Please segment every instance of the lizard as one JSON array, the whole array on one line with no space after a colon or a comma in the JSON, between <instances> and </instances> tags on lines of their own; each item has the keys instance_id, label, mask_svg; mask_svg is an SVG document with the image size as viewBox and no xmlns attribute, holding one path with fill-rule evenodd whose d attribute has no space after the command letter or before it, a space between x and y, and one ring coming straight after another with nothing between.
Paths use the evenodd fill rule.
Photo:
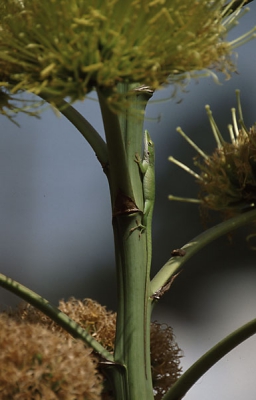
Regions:
<instances>
[{"instance_id":1,"label":"lizard","mask_svg":"<svg viewBox=\"0 0 256 400\"><path fill-rule=\"evenodd\" d=\"M138 165L142 176L143 193L144 203L143 214L141 224L133 229L140 229L141 233L146 232L146 246L147 254L146 269L145 288L144 319L144 329L146 329L146 318L148 295L148 289L147 284L150 273L152 257L152 221L153 211L155 199L155 153L154 144L147 130L145 130L144 135L144 150L143 159L141 160L140 156L136 153L135 157L135 161ZM146 358L146 337L144 332L145 341L144 345L145 356ZM145 370L146 368L146 359L145 361Z\"/></svg>"}]
</instances>

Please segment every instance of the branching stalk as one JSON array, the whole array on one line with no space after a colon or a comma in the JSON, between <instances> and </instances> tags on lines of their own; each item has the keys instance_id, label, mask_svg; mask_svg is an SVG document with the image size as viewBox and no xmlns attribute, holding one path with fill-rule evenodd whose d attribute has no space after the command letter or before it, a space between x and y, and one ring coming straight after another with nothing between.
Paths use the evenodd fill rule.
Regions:
<instances>
[{"instance_id":1,"label":"branching stalk","mask_svg":"<svg viewBox=\"0 0 256 400\"><path fill-rule=\"evenodd\" d=\"M240 214L221 223L211 228L199 235L191 241L184 245L181 249L184 250L185 254L183 257L171 257L163 267L159 271L151 281L151 286L153 293L158 292L180 269L191 257L208 244L220 237L242 226L253 222L256 218L256 209L252 209L254 210Z\"/></svg>"},{"instance_id":2,"label":"branching stalk","mask_svg":"<svg viewBox=\"0 0 256 400\"><path fill-rule=\"evenodd\" d=\"M92 125L72 106L64 100L58 102L58 111L62 113L78 130L90 145L95 152L96 156L104 169L108 163L108 155L107 148L106 144L102 138ZM51 97L43 94L39 96L46 101L50 103Z\"/></svg>"}]
</instances>

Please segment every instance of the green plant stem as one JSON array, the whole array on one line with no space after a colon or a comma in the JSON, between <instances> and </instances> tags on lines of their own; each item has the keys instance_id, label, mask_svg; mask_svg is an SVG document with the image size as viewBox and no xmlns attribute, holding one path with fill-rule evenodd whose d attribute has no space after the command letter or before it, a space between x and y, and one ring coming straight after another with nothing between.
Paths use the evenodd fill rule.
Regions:
<instances>
[{"instance_id":1,"label":"green plant stem","mask_svg":"<svg viewBox=\"0 0 256 400\"><path fill-rule=\"evenodd\" d=\"M145 94L137 94L135 90L133 98L129 94L132 110L127 111L121 117L117 117L110 109L106 100L109 93L98 91L98 95L104 124L109 157L109 169L108 174L111 196L117 274L118 304L114 360L126 367L126 379L123 379L124 370L120 371L120 377L116 369L114 379L116 389L115 398L119 400L153 400L153 393L149 354L150 349L145 347L146 339L144 334L150 335L150 319L143 319L145 303L145 286L147 259L146 235L134 228L141 223L144 204L143 197L142 181L138 166L135 162L135 153L142 153L143 118L134 112L135 108L144 107L149 96ZM124 94L134 89L132 85L121 84L118 89ZM139 97L145 95L143 107ZM119 385L122 379L123 385Z\"/></svg>"},{"instance_id":2,"label":"green plant stem","mask_svg":"<svg viewBox=\"0 0 256 400\"><path fill-rule=\"evenodd\" d=\"M110 362L113 362L113 356L84 329L78 324L44 298L16 281L0 273L0 286L17 295L21 298L37 308L54 321L74 337L81 340L91 347L99 354Z\"/></svg>"},{"instance_id":3,"label":"green plant stem","mask_svg":"<svg viewBox=\"0 0 256 400\"><path fill-rule=\"evenodd\" d=\"M104 170L108 163L108 155L106 143L95 129L76 109L70 105L64 100L63 100L56 105L55 106L78 130L90 145L95 152L96 155ZM44 99L45 101L50 102L51 97L46 95L41 94L40 97Z\"/></svg>"},{"instance_id":4,"label":"green plant stem","mask_svg":"<svg viewBox=\"0 0 256 400\"><path fill-rule=\"evenodd\" d=\"M181 268L191 257L208 244L218 238L242 226L253 222L256 218L256 209L251 210L253 211L249 211L229 219L207 230L182 247L181 249L185 251L185 255L182 257L177 256L175 257L171 257L163 267L159 271L151 281L151 288L153 293L158 292Z\"/></svg>"},{"instance_id":5,"label":"green plant stem","mask_svg":"<svg viewBox=\"0 0 256 400\"><path fill-rule=\"evenodd\" d=\"M182 399L187 392L195 383L199 379L216 363L223 357L233 349L251 336L256 333L256 319L254 319L249 322L233 332L214 346L193 364L175 383L172 387L163 398L163 400L178 400Z\"/></svg>"},{"instance_id":6,"label":"green plant stem","mask_svg":"<svg viewBox=\"0 0 256 400\"><path fill-rule=\"evenodd\" d=\"M131 180L130 173L127 162L125 143L122 133L119 120L118 115L112 112L109 107L106 98L109 93L102 92L98 89L97 91L102 115L106 138L109 160L109 166L107 172L109 178L110 190L113 212L116 207L116 203L118 195L124 195L134 201L134 195Z\"/></svg>"}]
</instances>

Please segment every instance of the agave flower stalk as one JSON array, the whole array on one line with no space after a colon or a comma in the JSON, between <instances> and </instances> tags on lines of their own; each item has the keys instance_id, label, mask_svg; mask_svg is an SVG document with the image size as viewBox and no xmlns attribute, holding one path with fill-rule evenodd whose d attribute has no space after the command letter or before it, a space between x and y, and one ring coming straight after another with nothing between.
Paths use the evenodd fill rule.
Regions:
<instances>
[{"instance_id":1,"label":"agave flower stalk","mask_svg":"<svg viewBox=\"0 0 256 400\"><path fill-rule=\"evenodd\" d=\"M153 91L168 83L180 83L198 73L211 75L214 68L228 76L235 70L231 57L240 40L228 42L226 38L228 31L236 25L241 7L233 14L229 14L233 1L226 6L223 0L203 1L157 0L100 1L68 0L11 0L7 2L0 0L0 72L1 86L12 95L24 91L40 96L64 113L66 105L65 98L72 102L83 99L93 88L97 91L104 125L106 142L89 140L87 135L95 135L94 130L87 126L86 132L82 132L97 154L101 154L101 162L109 183L112 208L118 290L118 307L114 356L114 363L105 365L114 382L116 398L124 400L153 399L149 341L151 305L152 301L147 262L151 257L151 249L147 247L146 234L135 229L142 221L144 206L142 179L138 166L134 161L136 153L142 154L143 119L145 106ZM253 37L255 29L241 37L241 44ZM70 107L65 114L73 123L76 118ZM145 280L150 289L145 292ZM138 87L145 88L140 93Z\"/></svg>"}]
</instances>

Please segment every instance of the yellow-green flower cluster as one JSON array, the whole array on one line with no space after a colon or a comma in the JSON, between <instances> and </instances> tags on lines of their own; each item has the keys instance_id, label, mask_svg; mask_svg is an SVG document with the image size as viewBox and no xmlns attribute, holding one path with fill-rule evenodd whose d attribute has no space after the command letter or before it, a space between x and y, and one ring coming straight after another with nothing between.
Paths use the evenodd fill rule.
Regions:
<instances>
[{"instance_id":1,"label":"yellow-green flower cluster","mask_svg":"<svg viewBox=\"0 0 256 400\"><path fill-rule=\"evenodd\" d=\"M8 0L0 0L0 86L6 86L14 93L21 89L40 95L50 96L52 103L67 97L74 101L82 98L95 87L108 89L110 104L116 96L111 97L119 82L140 83L156 89L166 82L183 78L184 74L213 67L227 74L233 69L230 56L237 42L226 42L226 33L237 23L237 13L223 21L223 15L228 13L224 6L226 0L182 0L111 0L107 1L97 0Z\"/></svg>"},{"instance_id":2,"label":"yellow-green flower cluster","mask_svg":"<svg viewBox=\"0 0 256 400\"><path fill-rule=\"evenodd\" d=\"M0 114L4 115L15 124L18 126L20 125L14 119L17 113L22 112L28 115L33 116L38 118L38 111L33 109L40 107L43 103L43 100L39 101L32 99L31 100L23 98L21 91L18 92L17 95L12 95L8 93L7 89L2 87L0 90Z\"/></svg>"},{"instance_id":3,"label":"yellow-green flower cluster","mask_svg":"<svg viewBox=\"0 0 256 400\"><path fill-rule=\"evenodd\" d=\"M239 91L237 91L237 96L239 116L239 122L237 121L235 108L231 109L233 124L228 126L231 140L231 143L226 142L223 138L214 120L209 106L206 106L207 113L210 121L213 133L217 143L217 147L212 155L208 156L189 139L180 128L176 128L186 140L195 148L199 155L194 160L194 164L201 170L199 175L172 157L169 160L177 164L195 177L197 182L200 186L199 201L200 204L211 209L224 212L227 215L233 215L255 206L256 202L256 124L249 129L246 128L243 119ZM171 200L183 200L181 199L170 195ZM196 202L198 200L188 199Z\"/></svg>"}]
</instances>

